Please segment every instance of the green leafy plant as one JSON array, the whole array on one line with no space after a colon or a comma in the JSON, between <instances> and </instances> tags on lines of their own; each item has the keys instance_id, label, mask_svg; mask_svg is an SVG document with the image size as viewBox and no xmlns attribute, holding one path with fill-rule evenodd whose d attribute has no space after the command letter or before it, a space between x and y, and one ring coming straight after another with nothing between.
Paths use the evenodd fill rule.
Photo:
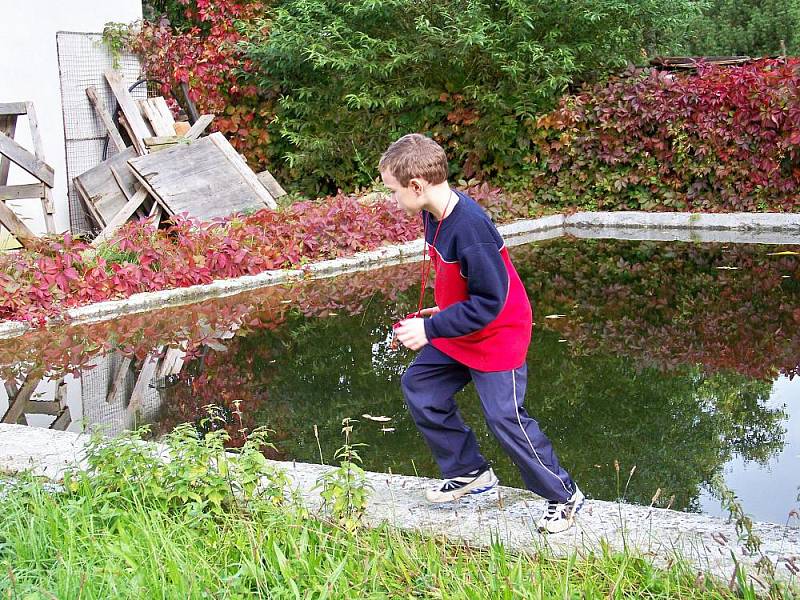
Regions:
<instances>
[{"instance_id":1,"label":"green leafy plant","mask_svg":"<svg viewBox=\"0 0 800 600\"><path fill-rule=\"evenodd\" d=\"M224 445L229 435L223 428L202 434L194 424L182 424L165 437L161 449L144 441L146 427L111 439L94 435L86 446L87 468L67 470L64 479L65 488L69 493L84 494L87 485L100 497L108 499L104 514L114 517L127 506L135 506L168 512L187 512L197 515L223 515L240 509L259 510L265 501L272 506L282 504L288 492L288 480L283 472L271 466L261 452L262 447L269 444L266 429L252 431L238 455L231 455Z\"/></svg>"},{"instance_id":2,"label":"green leafy plant","mask_svg":"<svg viewBox=\"0 0 800 600\"><path fill-rule=\"evenodd\" d=\"M329 510L332 517L338 524L348 530L352 530L358 527L366 510L370 487L366 480L366 473L359 465L362 461L357 449L365 444L352 443L351 438L354 425L357 421L346 417L342 422L342 433L344 437L344 444L336 451L334 458L339 461L339 466L321 475L316 485L321 488L320 494L323 500L323 506Z\"/></svg>"},{"instance_id":3,"label":"green leafy plant","mask_svg":"<svg viewBox=\"0 0 800 600\"><path fill-rule=\"evenodd\" d=\"M104 26L102 33L102 42L109 51L112 57L112 64L115 69L119 68L122 52L130 47L131 41L136 34L136 24L131 25L117 22L107 22Z\"/></svg>"},{"instance_id":4,"label":"green leafy plant","mask_svg":"<svg viewBox=\"0 0 800 600\"><path fill-rule=\"evenodd\" d=\"M413 0L358 1L324 0L290 0L278 3L262 18L240 22L243 39L238 47L247 60L249 78L265 96L281 93L270 128L270 154L285 161L281 176L309 192L349 189L372 182L380 153L398 136L413 131L429 132L448 149L455 176L474 177L518 176L529 142L525 132L536 114L551 107L570 86L622 68L643 54L667 47L671 30L696 10L695 2L592 0L543 2L536 0L417 1Z\"/></svg>"},{"instance_id":5,"label":"green leafy plant","mask_svg":"<svg viewBox=\"0 0 800 600\"><path fill-rule=\"evenodd\" d=\"M714 55L745 55L756 57L781 54L787 52L791 55L796 55L800 50L800 0L710 0L705 3L702 13L687 23L687 52L693 55L705 56Z\"/></svg>"}]
</instances>

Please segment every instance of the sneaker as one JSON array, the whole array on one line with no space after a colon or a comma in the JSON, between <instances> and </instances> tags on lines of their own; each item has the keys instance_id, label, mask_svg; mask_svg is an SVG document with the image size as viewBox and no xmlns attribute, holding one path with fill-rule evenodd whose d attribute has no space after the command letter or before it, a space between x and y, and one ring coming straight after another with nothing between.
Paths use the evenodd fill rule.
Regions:
<instances>
[{"instance_id":1,"label":"sneaker","mask_svg":"<svg viewBox=\"0 0 800 600\"><path fill-rule=\"evenodd\" d=\"M581 508L585 500L585 496L576 485L574 494L565 502L549 501L545 512L536 523L538 531L544 533L558 533L568 530L574 523L574 517Z\"/></svg>"},{"instance_id":2,"label":"sneaker","mask_svg":"<svg viewBox=\"0 0 800 600\"><path fill-rule=\"evenodd\" d=\"M445 480L440 487L426 491L426 498L429 502L436 503L442 503L456 500L467 494L478 494L489 490L493 488L498 484L498 480L491 467L486 466L480 469L477 469L466 474L466 475Z\"/></svg>"}]
</instances>

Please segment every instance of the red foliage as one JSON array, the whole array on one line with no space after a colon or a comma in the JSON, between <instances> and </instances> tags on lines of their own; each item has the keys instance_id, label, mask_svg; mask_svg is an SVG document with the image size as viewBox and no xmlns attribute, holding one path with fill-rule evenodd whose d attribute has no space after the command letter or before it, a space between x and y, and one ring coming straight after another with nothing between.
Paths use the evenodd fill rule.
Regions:
<instances>
[{"instance_id":1,"label":"red foliage","mask_svg":"<svg viewBox=\"0 0 800 600\"><path fill-rule=\"evenodd\" d=\"M237 150L245 155L254 167L266 166L265 147L270 140L265 127L273 115L273 98L246 81L253 65L238 54L237 45L242 39L235 27L235 20L253 21L263 14L265 3L259 0L179 0L186 8L185 14L188 21L195 24L184 31L176 31L165 19L158 23L144 22L141 31L132 41L132 49L139 54L149 77L163 82L162 93L167 96L182 83L188 83L191 98L201 113L210 113L216 115L212 128L225 134Z\"/></svg>"},{"instance_id":2,"label":"red foliage","mask_svg":"<svg viewBox=\"0 0 800 600\"><path fill-rule=\"evenodd\" d=\"M373 249L385 243L409 241L421 235L419 220L406 218L397 208L384 203L364 204L353 197L341 195L322 202L302 202L280 211L265 211L206 224L179 218L168 230L157 230L145 222L130 223L120 229L109 247L96 252L85 243L70 238L42 240L37 247L0 257L0 319L24 320L40 324L72 307L110 299L127 297L135 293L208 283L214 280L255 274L266 270L296 267L309 260L324 260Z\"/></svg>"},{"instance_id":3,"label":"red foliage","mask_svg":"<svg viewBox=\"0 0 800 600\"><path fill-rule=\"evenodd\" d=\"M538 119L538 129L533 135L536 153L531 159L539 168L536 180L540 201L562 204L581 204L604 209L638 208L667 210L684 209L736 211L769 210L796 211L800 194L800 59L764 60L737 67L701 66L696 75L655 71L631 72L565 98L558 109Z\"/></svg>"}]
</instances>

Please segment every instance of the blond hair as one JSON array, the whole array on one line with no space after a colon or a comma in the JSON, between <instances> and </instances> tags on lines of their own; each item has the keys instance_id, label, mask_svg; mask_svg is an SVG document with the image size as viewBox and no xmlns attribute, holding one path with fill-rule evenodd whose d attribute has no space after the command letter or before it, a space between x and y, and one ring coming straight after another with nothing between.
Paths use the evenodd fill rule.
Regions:
<instances>
[{"instance_id":1,"label":"blond hair","mask_svg":"<svg viewBox=\"0 0 800 600\"><path fill-rule=\"evenodd\" d=\"M431 184L438 184L447 180L448 174L448 161L444 150L437 142L426 136L416 133L411 133L403 136L389 146L380 159L379 168L380 172L389 172L403 187L407 187L412 178L421 178Z\"/></svg>"}]
</instances>

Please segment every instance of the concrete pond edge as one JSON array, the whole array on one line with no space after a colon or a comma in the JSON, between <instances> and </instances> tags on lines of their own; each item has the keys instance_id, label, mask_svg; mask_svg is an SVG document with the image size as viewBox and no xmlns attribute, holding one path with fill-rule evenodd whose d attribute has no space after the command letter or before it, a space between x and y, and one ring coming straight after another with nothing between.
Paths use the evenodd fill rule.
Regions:
<instances>
[{"instance_id":1,"label":"concrete pond edge","mask_svg":"<svg viewBox=\"0 0 800 600\"><path fill-rule=\"evenodd\" d=\"M800 243L800 213L652 213L636 211L580 212L570 214L558 214L512 222L497 227L509 246L570 235L583 238L613 238L641 240L782 244ZM342 258L311 263L300 269L290 270L273 270L232 279L216 280L208 284L135 294L125 299L100 302L67 310L64 323L79 324L109 320L121 316L188 304L208 299L228 296L268 286L306 279L326 278L361 270L366 270L417 260L422 252L422 240L388 246ZM17 337L34 328L30 323L17 321L1 321L0 326L0 339ZM55 320L52 325L63 323Z\"/></svg>"},{"instance_id":2,"label":"concrete pond edge","mask_svg":"<svg viewBox=\"0 0 800 600\"><path fill-rule=\"evenodd\" d=\"M502 486L487 493L466 497L455 503L432 505L424 500L424 490L433 484L431 479L383 473L367 472L367 480L371 489L364 524L370 527L386 524L404 530L437 536L482 547L499 542L514 552L547 549L559 556L575 553L582 555L599 550L606 544L616 551L629 550L644 557L661 567L678 560L686 561L699 572L707 573L725 582L730 581L738 565L743 566L758 589L765 583L756 566L758 560L766 557L774 567L776 578L793 586L800 584L796 573L800 563L800 529L768 523L753 523L753 533L761 538L761 554L750 554L739 539L734 523L716 517L617 502L589 500L576 519L576 526L562 534L545 536L534 530L533 521L544 509L545 501L528 491ZM60 482L66 469L85 466L84 454L89 435L16 425L0 424L0 474L12 478L26 472L53 482ZM321 516L322 504L317 483L321 475L333 467L305 463L269 461L285 472L307 508Z\"/></svg>"}]
</instances>

